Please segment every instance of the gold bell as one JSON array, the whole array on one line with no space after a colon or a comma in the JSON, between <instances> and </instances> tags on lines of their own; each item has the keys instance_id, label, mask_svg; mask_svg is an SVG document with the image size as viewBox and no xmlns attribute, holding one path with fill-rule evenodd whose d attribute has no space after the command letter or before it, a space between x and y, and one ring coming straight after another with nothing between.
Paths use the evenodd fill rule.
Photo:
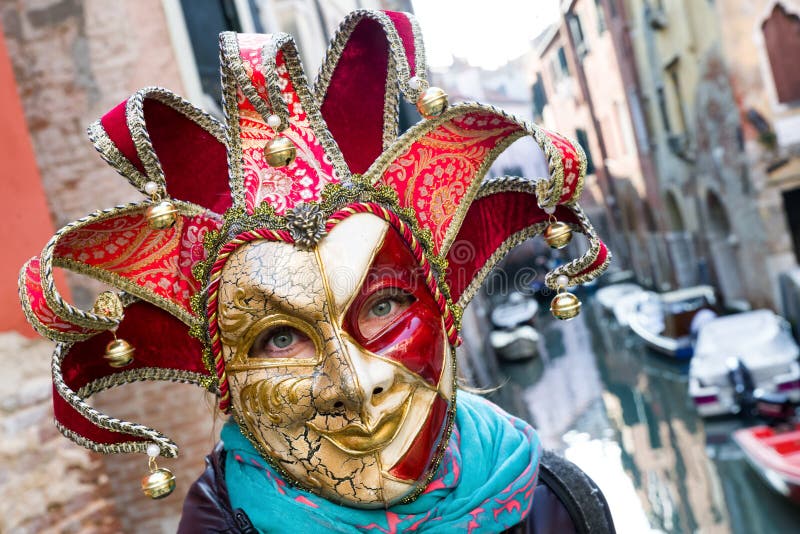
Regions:
<instances>
[{"instance_id":1,"label":"gold bell","mask_svg":"<svg viewBox=\"0 0 800 534\"><path fill-rule=\"evenodd\" d=\"M166 497L172 493L176 486L176 480L174 475L169 469L163 468L155 468L149 474L142 478L141 484L142 490L146 496L152 499L160 499Z\"/></svg>"},{"instance_id":2,"label":"gold bell","mask_svg":"<svg viewBox=\"0 0 800 534\"><path fill-rule=\"evenodd\" d=\"M564 291L565 292L560 292L551 300L550 310L554 317L561 320L568 320L574 318L580 313L581 303L579 299L574 294Z\"/></svg>"},{"instance_id":3,"label":"gold bell","mask_svg":"<svg viewBox=\"0 0 800 534\"><path fill-rule=\"evenodd\" d=\"M263 150L265 159L268 165L276 168L288 166L295 160L296 156L297 150L293 142L288 138L279 135L270 140L265 146Z\"/></svg>"},{"instance_id":4,"label":"gold bell","mask_svg":"<svg viewBox=\"0 0 800 534\"><path fill-rule=\"evenodd\" d=\"M557 249L561 249L568 245L572 237L572 231L567 224L559 221L553 221L546 227L544 234L544 239L551 248Z\"/></svg>"},{"instance_id":5,"label":"gold bell","mask_svg":"<svg viewBox=\"0 0 800 534\"><path fill-rule=\"evenodd\" d=\"M110 366L116 368L124 367L130 364L133 360L133 356L135 349L132 345L123 339L119 339L115 337L112 341L107 344L105 351L104 358L108 361Z\"/></svg>"},{"instance_id":6,"label":"gold bell","mask_svg":"<svg viewBox=\"0 0 800 534\"><path fill-rule=\"evenodd\" d=\"M177 209L170 201L162 201L149 207L146 214L150 227L156 230L164 230L173 226L177 219Z\"/></svg>"},{"instance_id":7,"label":"gold bell","mask_svg":"<svg viewBox=\"0 0 800 534\"><path fill-rule=\"evenodd\" d=\"M420 95L416 103L416 106L419 112L426 120L440 115L444 112L448 105L447 94L441 88L435 87L429 87Z\"/></svg>"}]
</instances>

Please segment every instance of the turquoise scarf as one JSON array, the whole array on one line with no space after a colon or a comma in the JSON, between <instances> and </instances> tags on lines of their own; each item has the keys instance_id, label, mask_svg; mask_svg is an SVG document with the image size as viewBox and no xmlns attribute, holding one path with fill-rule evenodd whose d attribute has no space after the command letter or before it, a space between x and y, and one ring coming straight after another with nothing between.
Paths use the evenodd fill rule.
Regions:
<instances>
[{"instance_id":1,"label":"turquoise scarf","mask_svg":"<svg viewBox=\"0 0 800 534\"><path fill-rule=\"evenodd\" d=\"M394 506L388 509L360 509L338 505L320 497L289 485L270 467L232 421L223 426L221 437L227 452L225 476L232 508L244 510L260 532L325 532L348 533L375 532L464 532L481 533L500 532L521 522L529 513L538 472L540 445L536 433L527 423L510 415L483 398L459 390L456 420L450 441L436 475L423 494L412 503Z\"/></svg>"}]
</instances>

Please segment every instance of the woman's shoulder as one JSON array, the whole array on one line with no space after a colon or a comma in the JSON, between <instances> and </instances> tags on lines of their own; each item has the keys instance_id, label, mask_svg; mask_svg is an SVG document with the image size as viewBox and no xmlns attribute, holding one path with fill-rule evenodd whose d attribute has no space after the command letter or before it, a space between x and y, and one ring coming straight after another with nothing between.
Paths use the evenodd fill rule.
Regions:
<instances>
[{"instance_id":1,"label":"woman's shoulder","mask_svg":"<svg viewBox=\"0 0 800 534\"><path fill-rule=\"evenodd\" d=\"M235 510L231 508L225 477L225 463L226 453L221 441L205 459L206 467L202 474L191 486L184 502L181 520L178 529L178 534L187 533L204 532L253 534L257 533L246 514L241 510Z\"/></svg>"}]
</instances>

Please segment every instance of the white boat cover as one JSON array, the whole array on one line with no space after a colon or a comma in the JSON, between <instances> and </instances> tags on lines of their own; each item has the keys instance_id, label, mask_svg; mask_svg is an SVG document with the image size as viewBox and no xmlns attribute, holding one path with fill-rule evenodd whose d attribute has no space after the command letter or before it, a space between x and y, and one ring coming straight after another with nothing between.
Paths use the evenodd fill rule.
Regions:
<instances>
[{"instance_id":1,"label":"white boat cover","mask_svg":"<svg viewBox=\"0 0 800 534\"><path fill-rule=\"evenodd\" d=\"M757 310L718 318L710 321L701 327L691 366L691 373L696 376L715 375L726 372L725 362L729 358L740 358L748 368L754 369L789 363L796 359L800 350L789 332L784 319L769 310Z\"/></svg>"}]
</instances>

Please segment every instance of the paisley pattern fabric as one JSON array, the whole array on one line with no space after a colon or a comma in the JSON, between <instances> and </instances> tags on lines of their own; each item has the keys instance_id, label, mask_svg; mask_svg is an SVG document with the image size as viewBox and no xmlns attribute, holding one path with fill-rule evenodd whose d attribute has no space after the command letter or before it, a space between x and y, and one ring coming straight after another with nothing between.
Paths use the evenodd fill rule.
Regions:
<instances>
[{"instance_id":1,"label":"paisley pattern fabric","mask_svg":"<svg viewBox=\"0 0 800 534\"><path fill-rule=\"evenodd\" d=\"M501 532L523 521L530 511L537 479L541 448L537 434L527 423L510 415L483 398L460 390L455 427L439 469L424 493L412 503L392 506L388 509L359 509L342 506L288 485L263 459L232 421L226 424L221 435L227 453L225 474L232 509L242 508L259 531L270 532L283 531L352 533L447 532L488 533Z\"/></svg>"},{"instance_id":2,"label":"paisley pattern fabric","mask_svg":"<svg viewBox=\"0 0 800 534\"><path fill-rule=\"evenodd\" d=\"M381 181L400 192L401 204L416 211L421 226L431 231L436 244L441 244L459 206L477 178L481 177L480 168L491 161L495 148L520 129L517 125L501 116L484 112L474 112L458 116L438 126L396 157L383 174Z\"/></svg>"},{"instance_id":3,"label":"paisley pattern fabric","mask_svg":"<svg viewBox=\"0 0 800 534\"><path fill-rule=\"evenodd\" d=\"M559 152L562 158L562 166L564 174L564 179L562 187L562 194L559 201L561 203L567 203L573 201L576 192L578 193L579 183L582 178L581 164L581 160L575 147L571 142L562 136L554 132L546 131L546 134Z\"/></svg>"},{"instance_id":4,"label":"paisley pattern fabric","mask_svg":"<svg viewBox=\"0 0 800 534\"><path fill-rule=\"evenodd\" d=\"M277 134L239 89L237 93L241 138L243 172L246 208L250 213L263 202L267 202L280 214L302 202L318 201L324 185L333 181L334 171L329 158L325 157L323 148L312 130L307 113L302 104L287 69L283 51L276 56L276 73L283 99L289 110L290 126L280 134L291 140L297 148L297 157L290 166L279 168L271 167L266 163L263 153L264 145ZM262 47L272 38L266 35L240 34L238 39L242 64L257 95L269 106L268 96L261 55Z\"/></svg>"}]
</instances>

